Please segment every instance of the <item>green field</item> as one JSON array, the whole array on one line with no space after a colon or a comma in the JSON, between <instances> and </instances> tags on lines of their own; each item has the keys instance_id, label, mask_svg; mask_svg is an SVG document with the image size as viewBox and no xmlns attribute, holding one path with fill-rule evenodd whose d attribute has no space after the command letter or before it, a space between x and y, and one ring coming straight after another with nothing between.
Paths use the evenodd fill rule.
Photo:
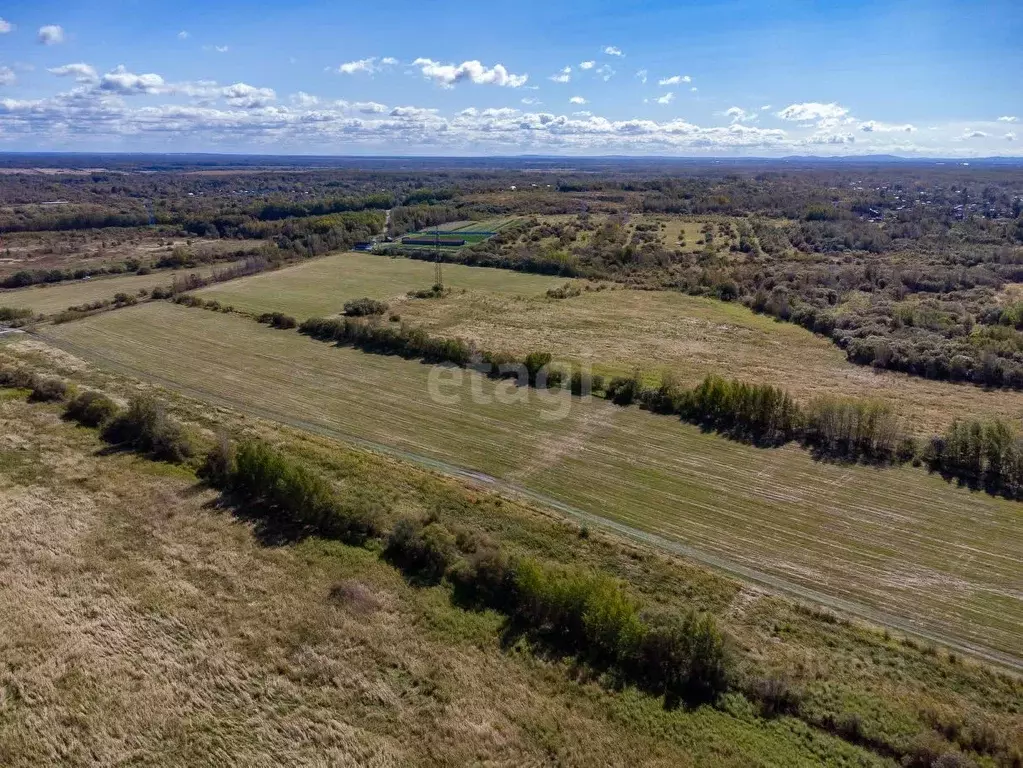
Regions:
<instances>
[{"instance_id":1,"label":"green field","mask_svg":"<svg viewBox=\"0 0 1023 768\"><path fill-rule=\"evenodd\" d=\"M431 287L435 280L435 265L423 261L352 252L314 260L278 271L244 278L204 289L198 294L250 312L283 311L301 320L313 316L338 314L347 300L368 297L395 302L405 299L409 291ZM443 281L454 293L464 291L517 295L543 294L549 288L565 282L556 278L507 272L503 270L443 265Z\"/></svg>"},{"instance_id":2,"label":"green field","mask_svg":"<svg viewBox=\"0 0 1023 768\"><path fill-rule=\"evenodd\" d=\"M429 397L432 366L325 345L291 332L272 330L240 317L156 303L100 315L47 331L75 354L154 379L219 404L256 410L284 422L368 440L490 474L581 509L697 549L702 555L759 571L767 578L905 618L914 628L958 642L1020 656L1019 638L1023 628L1023 529L1019 504L954 487L918 468L885 469L817 463L798 448L763 450L734 443L667 418L595 401L570 400L567 395L512 390L469 373L453 402L439 403ZM497 387L508 396L526 397L526 402L492 402ZM543 416L567 404L568 416L560 421Z\"/></svg>"},{"instance_id":3,"label":"green field","mask_svg":"<svg viewBox=\"0 0 1023 768\"><path fill-rule=\"evenodd\" d=\"M666 368L691 385L711 372L783 387L803 402L821 394L876 398L892 403L906 419L907 428L924 438L947 427L953 418L1005 416L1023 419L1023 391L992 391L889 372L877 372L849 363L835 344L800 327L751 312L743 306L666 291L602 290L563 300L547 299L546 289L564 284L566 280L496 269L443 265L444 282L454 290L443 299L408 300L407 291L428 287L434 280L434 264L358 252L327 257L282 270L205 288L199 294L250 312L281 311L300 319L338 313L346 300L365 296L386 301L408 323L427 328L435 334L472 340L484 347L523 355L537 349L552 352L560 360L590 364L597 373L626 376L636 366L655 382Z\"/></svg>"},{"instance_id":4,"label":"green field","mask_svg":"<svg viewBox=\"0 0 1023 768\"><path fill-rule=\"evenodd\" d=\"M464 235L463 232L496 232L518 220L518 217L497 217L488 219L472 221L455 221L429 227L417 232L411 233L406 237L430 237L439 231L442 242L446 237L464 239L469 246L488 239L487 235ZM425 245L405 245L405 247L421 249L430 247Z\"/></svg>"},{"instance_id":5,"label":"green field","mask_svg":"<svg viewBox=\"0 0 1023 768\"><path fill-rule=\"evenodd\" d=\"M192 273L206 276L217 270L225 270L230 264L219 264L190 269L156 271L146 275L129 275L110 277L99 277L47 286L39 286L0 292L0 306L31 309L36 314L50 315L64 310L71 306L111 299L119 292L135 295L144 290L148 292L157 287L171 286L176 278Z\"/></svg>"}]
</instances>

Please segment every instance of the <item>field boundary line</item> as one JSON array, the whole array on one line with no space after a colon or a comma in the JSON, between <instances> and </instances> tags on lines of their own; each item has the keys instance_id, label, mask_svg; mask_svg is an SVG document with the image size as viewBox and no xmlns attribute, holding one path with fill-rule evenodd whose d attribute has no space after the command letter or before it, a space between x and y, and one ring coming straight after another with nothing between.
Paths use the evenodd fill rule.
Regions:
<instances>
[{"instance_id":1,"label":"field boundary line","mask_svg":"<svg viewBox=\"0 0 1023 768\"><path fill-rule=\"evenodd\" d=\"M876 625L888 628L980 658L1023 674L1023 658L1001 651L918 626L916 622L842 597L832 596L685 544L576 507L515 483L475 470L349 434L342 431L239 401L134 368L71 342L34 330L27 334L77 357L138 380L155 384L203 402L410 462L443 475L486 485L507 495L526 500L557 511L567 517L677 556L694 561L712 569L757 585L779 594L839 611Z\"/></svg>"}]
</instances>

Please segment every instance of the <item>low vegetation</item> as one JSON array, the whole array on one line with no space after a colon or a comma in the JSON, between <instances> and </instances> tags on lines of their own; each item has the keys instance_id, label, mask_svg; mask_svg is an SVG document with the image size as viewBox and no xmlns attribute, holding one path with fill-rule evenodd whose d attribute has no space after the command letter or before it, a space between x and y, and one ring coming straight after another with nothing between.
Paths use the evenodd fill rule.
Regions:
<instances>
[{"instance_id":1,"label":"low vegetation","mask_svg":"<svg viewBox=\"0 0 1023 768\"><path fill-rule=\"evenodd\" d=\"M386 302L364 297L364 298L350 300L344 304L343 312L346 316L355 317L382 315L388 311L389 307Z\"/></svg>"},{"instance_id":2,"label":"low vegetation","mask_svg":"<svg viewBox=\"0 0 1023 768\"><path fill-rule=\"evenodd\" d=\"M484 648L483 671L500 652L493 631L521 650L506 657L498 674L540 683L550 703L572 695L572 708L588 711L595 698L607 726L629 734L630 750L674 749L673 733L700 733L690 751L720 742L740 751L722 764L744 764L771 742L771 754L783 761L810 749L817 764L929 765L1018 764L1021 746L1012 729L1018 719L1019 681L906 640L901 643L827 614L759 597L757 610L726 611L731 591L708 575L642 553L605 538L568 540L572 532L542 516L529 517L513 505L416 474L403 503L433 510L421 518L394 515L395 497L383 490L394 467L371 468L386 460L345 455L339 465L336 444L291 443L286 451L249 436L236 443L222 435L203 460L200 475L224 493L223 502L243 516L269 522L289 548L308 535L339 538L365 550L365 556L307 547L295 549L305 573L286 590L292 600L307 606L308 581L324 566L334 574L354 557L364 575L376 572L371 555L376 550L402 570L414 591L407 596L429 610L428 629L414 629L420 644L439 632L446 648ZM370 623L379 598L350 580L329 590ZM200 529L209 537L208 510L188 510L182 531ZM306 630L299 647L329 657L332 646ZM254 699L222 691L219 707L235 707ZM245 592L247 610L258 610L271 596ZM320 676L300 676L307 697L323 685ZM385 665L363 662L362 674L385 675ZM885 697L873 687L884 677L898 694ZM357 535L350 537L352 519L374 521ZM642 690L664 699L669 708L648 705ZM145 571L116 584L142 587ZM340 485L322 466L345 467ZM468 695L456 686L444 694L450 703ZM261 583L262 568L246 569L246 580ZM808 657L817 666L815 676L798 671ZM263 626L264 651L279 642ZM349 705L334 709L334 717L349 718ZM173 520L141 510L142 520ZM17 710L0 728L18 727ZM90 728L94 715L82 712L79 723ZM133 405L128 410L153 413L148 405ZM282 539L266 551L276 558ZM446 594L450 607L442 607L436 599ZM522 650L549 665L523 658ZM893 664L901 671L897 680L890 677ZM574 671L558 660L573 660ZM228 537L221 547L238 546ZM7 751L23 749L16 740ZM163 604L175 616L176 604Z\"/></svg>"},{"instance_id":3,"label":"low vegetation","mask_svg":"<svg viewBox=\"0 0 1023 768\"><path fill-rule=\"evenodd\" d=\"M898 466L882 471L845 462L821 463L790 447L764 450L709 435L669 418L654 418L636 408L614 408L598 400L573 401L567 391L539 390L465 373L453 403L423 398L437 369L342 348L329 352L297 334L274 332L236 315L191 312L161 302L127 309L55 329L53 336L77 356L94 359L163 381L216 405L247 410L324 434L355 437L501 478L565 504L661 537L669 547L675 542L752 566L766 577L853 601L864 607L910 618L926 631L1005 651L1013 647L1018 605L998 597L1019 565L1016 503L958 489L921 470ZM856 519L857 525L835 526L835 520ZM560 420L544 419L544 414L564 413Z\"/></svg>"}]
</instances>

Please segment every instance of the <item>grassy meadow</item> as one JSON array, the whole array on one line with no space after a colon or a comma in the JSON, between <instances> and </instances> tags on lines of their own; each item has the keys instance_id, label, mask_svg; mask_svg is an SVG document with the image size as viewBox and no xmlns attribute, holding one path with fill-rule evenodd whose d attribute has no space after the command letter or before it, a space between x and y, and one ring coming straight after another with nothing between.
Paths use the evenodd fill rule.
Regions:
<instances>
[{"instance_id":1,"label":"grassy meadow","mask_svg":"<svg viewBox=\"0 0 1023 768\"><path fill-rule=\"evenodd\" d=\"M60 312L70 307L113 298L115 294L122 292L135 296L141 291L150 291L155 288L172 285L176 277L191 274L207 275L230 268L230 262L180 270L158 270L146 275L133 274L105 277L97 277L51 285L34 286L0 292L0 306L32 310L35 314L50 315Z\"/></svg>"},{"instance_id":2,"label":"grassy meadow","mask_svg":"<svg viewBox=\"0 0 1023 768\"><path fill-rule=\"evenodd\" d=\"M251 312L280 311L302 318L339 314L345 301L366 296L397 303L405 299L409 290L427 289L435 283L435 265L423 261L352 252L328 256L274 272L251 276L206 288L196 294ZM464 291L517 295L543 294L547 289L563 282L551 277L513 273L498 269L476 268L457 265L443 265L443 281L455 294Z\"/></svg>"},{"instance_id":3,"label":"grassy meadow","mask_svg":"<svg viewBox=\"0 0 1023 768\"><path fill-rule=\"evenodd\" d=\"M270 274L257 275L203 289L197 294L250 312L281 311L301 319L339 313L345 300L364 296L387 301L406 323L427 328L434 334L471 340L486 348L524 354L536 350L550 351L562 361L590 365L594 372L610 376L627 375L637 366L649 382L656 382L667 368L686 384L695 384L710 372L782 387L802 401L824 394L875 398L891 403L905 416L907 428L924 438L945 429L954 418L1023 417L1023 392L1008 390L989 391L974 386L935 381L851 364L834 344L797 326L754 313L740 305L668 291L636 291L615 287L562 300L547 299L545 290L573 281L494 269L444 265L444 280L453 290L443 298L424 300L408 299L407 292L433 284L434 264L353 252L316 260Z\"/></svg>"},{"instance_id":4,"label":"grassy meadow","mask_svg":"<svg viewBox=\"0 0 1023 768\"><path fill-rule=\"evenodd\" d=\"M445 586L413 587L374 550L311 538L266 545L250 522L234 516L187 470L104 449L95 432L61 421L59 406L26 403L21 392L4 390L0 418L4 447L0 477L0 649L6 662L0 676L0 762L10 766L134 763L173 765L204 763L213 755L248 764L369 764L379 766L493 764L895 767L895 760L789 716L763 717L742 695L730 694L716 707L665 708L659 698L605 684L562 660L535 655L524 640L506 647L501 615L457 608ZM977 723L1010 734L1019 724L1017 684L984 668L804 609L598 532L583 540L575 529L522 503L488 494L394 460L247 419L244 427L274 441L351 489L384 494L394 514L441 514L446 523L497 538L510 550L612 573L649 599L713 612L752 665L746 673L783 675L799 686L808 719L855 724L869 744L936 744L940 752L956 749L936 735L932 719ZM238 429L237 414L222 413L227 425Z\"/></svg>"},{"instance_id":5,"label":"grassy meadow","mask_svg":"<svg viewBox=\"0 0 1023 768\"><path fill-rule=\"evenodd\" d=\"M74 354L148 378L218 405L253 410L275 420L368 440L492 475L584 510L757 571L773 579L904 618L919 630L942 635L953 641L1017 655L1023 623L1023 529L1019 504L957 488L917 468L886 469L818 463L798 448L761 450L703 433L674 419L599 402L571 400L567 394L518 390L466 373L461 387L445 385L446 403L437 403L428 396L440 368L326 345L287 331L274 331L241 317L156 303L108 313L46 331ZM567 405L566 419L546 418Z\"/></svg>"}]
</instances>

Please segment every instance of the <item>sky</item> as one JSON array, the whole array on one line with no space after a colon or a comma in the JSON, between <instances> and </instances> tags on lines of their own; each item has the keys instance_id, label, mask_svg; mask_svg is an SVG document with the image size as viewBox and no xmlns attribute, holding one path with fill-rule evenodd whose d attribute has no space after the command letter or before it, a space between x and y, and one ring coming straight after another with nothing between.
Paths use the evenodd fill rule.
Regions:
<instances>
[{"instance_id":1,"label":"sky","mask_svg":"<svg viewBox=\"0 0 1023 768\"><path fill-rule=\"evenodd\" d=\"M480 5L464 0L362 2L307 0L268 3L251 0L92 0L17 0L0 5L0 151L205 152L356 155L571 155L752 156L888 154L951 157L1023 156L1023 3L1018 0L734 0L706 1L514 0Z\"/></svg>"}]
</instances>

